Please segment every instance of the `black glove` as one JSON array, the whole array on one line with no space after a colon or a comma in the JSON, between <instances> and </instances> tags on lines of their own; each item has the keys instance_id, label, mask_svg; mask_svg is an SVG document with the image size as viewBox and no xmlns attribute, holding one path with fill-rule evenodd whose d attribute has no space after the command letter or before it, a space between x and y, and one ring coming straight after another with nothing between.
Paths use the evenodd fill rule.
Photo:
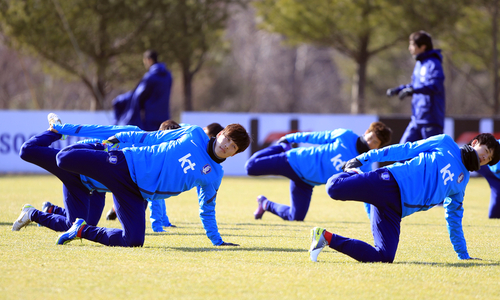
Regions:
<instances>
[{"instance_id":1,"label":"black glove","mask_svg":"<svg viewBox=\"0 0 500 300\"><path fill-rule=\"evenodd\" d=\"M391 97L397 95L398 93L398 88L395 88L391 89L387 89L386 93L387 97Z\"/></svg>"},{"instance_id":2,"label":"black glove","mask_svg":"<svg viewBox=\"0 0 500 300\"><path fill-rule=\"evenodd\" d=\"M289 144L289 142L284 135L283 137L281 137L278 141L278 143L282 143Z\"/></svg>"},{"instance_id":3,"label":"black glove","mask_svg":"<svg viewBox=\"0 0 500 300\"><path fill-rule=\"evenodd\" d=\"M106 140L114 144L119 143L121 142L114 136L112 136L110 137Z\"/></svg>"},{"instance_id":4,"label":"black glove","mask_svg":"<svg viewBox=\"0 0 500 300\"><path fill-rule=\"evenodd\" d=\"M398 96L400 100L403 100L405 97L413 95L413 89L412 87L408 87L403 89L399 92Z\"/></svg>"},{"instance_id":5,"label":"black glove","mask_svg":"<svg viewBox=\"0 0 500 300\"><path fill-rule=\"evenodd\" d=\"M220 245L218 246L240 246L237 244L224 242Z\"/></svg>"},{"instance_id":6,"label":"black glove","mask_svg":"<svg viewBox=\"0 0 500 300\"><path fill-rule=\"evenodd\" d=\"M362 166L362 163L356 158L354 158L348 161L343 165L342 170L345 171L347 169L357 168Z\"/></svg>"}]
</instances>

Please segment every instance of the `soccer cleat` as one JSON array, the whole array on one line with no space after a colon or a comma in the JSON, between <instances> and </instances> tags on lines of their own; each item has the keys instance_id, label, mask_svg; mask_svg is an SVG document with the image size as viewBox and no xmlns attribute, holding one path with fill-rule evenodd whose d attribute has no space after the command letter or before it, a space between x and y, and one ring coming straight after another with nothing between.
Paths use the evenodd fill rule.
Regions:
<instances>
[{"instance_id":1,"label":"soccer cleat","mask_svg":"<svg viewBox=\"0 0 500 300\"><path fill-rule=\"evenodd\" d=\"M106 220L116 220L117 216L115 211L113 206L113 208L111 208L108 212L106 216Z\"/></svg>"},{"instance_id":2,"label":"soccer cleat","mask_svg":"<svg viewBox=\"0 0 500 300\"><path fill-rule=\"evenodd\" d=\"M317 262L317 258L319 254L328 243L324 236L325 228L316 227L311 230L311 238L312 240L309 252L311 261L316 262Z\"/></svg>"},{"instance_id":3,"label":"soccer cleat","mask_svg":"<svg viewBox=\"0 0 500 300\"><path fill-rule=\"evenodd\" d=\"M53 113L49 113L47 117L49 124L49 125L53 125L57 123L61 125L62 125L62 121L60 119L57 115L58 114Z\"/></svg>"},{"instance_id":4,"label":"soccer cleat","mask_svg":"<svg viewBox=\"0 0 500 300\"><path fill-rule=\"evenodd\" d=\"M77 238L82 239L76 235L78 234L78 233L83 226L87 225L87 224L84 219L77 218L70 229L64 233L59 236L56 242L56 244L63 245L68 243L72 241Z\"/></svg>"},{"instance_id":5,"label":"soccer cleat","mask_svg":"<svg viewBox=\"0 0 500 300\"><path fill-rule=\"evenodd\" d=\"M268 201L266 197L262 195L259 195L257 198L258 206L254 214L255 219L261 219L263 215L266 210L266 207L265 207L267 203L263 203Z\"/></svg>"},{"instance_id":6,"label":"soccer cleat","mask_svg":"<svg viewBox=\"0 0 500 300\"><path fill-rule=\"evenodd\" d=\"M42 204L42 210L40 211L47 213L52 213L53 208L53 204L50 202L47 201Z\"/></svg>"},{"instance_id":7,"label":"soccer cleat","mask_svg":"<svg viewBox=\"0 0 500 300\"><path fill-rule=\"evenodd\" d=\"M33 206L29 204L25 204L22 208L21 210L21 214L19 216L13 224L12 229L12 231L17 231L31 223L30 214L30 213L36 209Z\"/></svg>"},{"instance_id":8,"label":"soccer cleat","mask_svg":"<svg viewBox=\"0 0 500 300\"><path fill-rule=\"evenodd\" d=\"M47 117L50 126L52 126L55 124L58 124L63 125L62 121L61 120L57 115L58 114L53 113L49 113ZM61 140L65 140L67 137L67 135L62 135Z\"/></svg>"}]
</instances>

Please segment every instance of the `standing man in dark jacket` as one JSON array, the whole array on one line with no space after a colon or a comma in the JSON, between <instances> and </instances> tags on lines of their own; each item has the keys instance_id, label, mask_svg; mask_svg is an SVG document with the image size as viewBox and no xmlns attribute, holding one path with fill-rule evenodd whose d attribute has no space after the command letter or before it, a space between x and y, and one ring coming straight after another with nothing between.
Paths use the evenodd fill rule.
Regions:
<instances>
[{"instance_id":1,"label":"standing man in dark jacket","mask_svg":"<svg viewBox=\"0 0 500 300\"><path fill-rule=\"evenodd\" d=\"M158 129L163 121L170 119L170 115L169 102L172 83L172 76L170 72L163 63L158 63L157 59L158 55L154 50L147 50L143 56L143 61L144 65L148 70L143 77L135 89L124 94L117 96L113 101L114 116L116 125L135 125L146 131L154 131Z\"/></svg>"},{"instance_id":2,"label":"standing man in dark jacket","mask_svg":"<svg viewBox=\"0 0 500 300\"><path fill-rule=\"evenodd\" d=\"M444 81L445 77L442 67L442 59L441 50L438 49L434 50L431 37L426 31L419 31L411 34L409 38L409 51L416 60L416 64L412 76L411 84L402 85L392 89L387 89L387 96L391 97L397 95L401 101L408 96L412 96L412 115L411 120L402 137L400 143L412 142L443 133L445 113L445 94Z\"/></svg>"}]
</instances>

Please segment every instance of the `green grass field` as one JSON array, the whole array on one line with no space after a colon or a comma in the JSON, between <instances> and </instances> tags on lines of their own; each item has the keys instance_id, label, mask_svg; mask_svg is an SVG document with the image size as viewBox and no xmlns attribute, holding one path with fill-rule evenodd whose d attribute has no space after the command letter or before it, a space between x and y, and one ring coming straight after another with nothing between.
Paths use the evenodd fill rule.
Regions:
<instances>
[{"instance_id":1,"label":"green grass field","mask_svg":"<svg viewBox=\"0 0 500 300\"><path fill-rule=\"evenodd\" d=\"M327 248L320 254L318 263L310 262L308 255L310 229L315 226L321 226L340 234L372 243L369 222L361 203L333 201L327 196L323 186L315 189L310 209L305 222L286 222L269 213L256 222L253 217L257 195L264 194L273 201L289 203L288 180L273 178L224 178L217 200L217 218L221 235L225 241L241 244L236 248L214 248L204 233L198 214L197 199L195 189L166 201L169 220L179 228L168 229L167 233L152 233L149 221L144 248L119 248L107 247L88 241L75 241L64 246L54 245L59 233L32 224L18 232L11 232L11 226L25 203L30 203L39 209L44 201L62 204L61 184L54 176L2 176L0 180L0 299L264 299L500 299L500 220L488 220L489 188L484 179L471 179L467 192L465 204L464 230L470 255L484 259L480 261L459 261L450 243L444 218L444 210L439 207L403 219L400 244L394 264L375 263L370 264L361 263ZM104 216L99 225L109 227L119 227L118 221L106 221ZM104 214L112 205L108 198Z\"/></svg>"}]
</instances>

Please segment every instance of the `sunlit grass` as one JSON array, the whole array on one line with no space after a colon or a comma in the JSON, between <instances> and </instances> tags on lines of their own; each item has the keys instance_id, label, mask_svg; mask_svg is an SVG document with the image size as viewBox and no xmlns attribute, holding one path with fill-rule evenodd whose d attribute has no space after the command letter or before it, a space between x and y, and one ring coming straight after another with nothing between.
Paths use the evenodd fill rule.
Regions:
<instances>
[{"instance_id":1,"label":"sunlit grass","mask_svg":"<svg viewBox=\"0 0 500 300\"><path fill-rule=\"evenodd\" d=\"M166 200L170 221L178 227L161 234L153 232L148 221L145 244L143 248L119 248L107 247L88 241L76 241L64 246L54 245L58 233L32 224L18 232L11 232L11 224L17 217L23 204L29 203L39 208L44 201L62 204L61 183L53 176L0 177L0 265L0 299L280 299L451 299L494 299L500 297L498 281L500 277L500 220L488 220L489 188L484 179L471 179L466 195L464 229L471 257L481 257L483 261L459 261L449 241L442 207L403 218L400 244L394 264L363 264L327 248L320 254L318 263L311 263L308 258L309 232L313 226L321 226L345 236L372 242L369 223L361 203L335 201L328 198L323 186L315 188L310 209L305 222L286 222L269 213L264 214L263 220L256 221L253 217L257 195L264 194L270 199L282 203L289 203L289 188L287 180L274 178L224 178L217 200L217 221L224 241L240 244L238 248L223 248L213 247L203 231L198 215L197 197L194 190ZM100 226L119 227L119 223L102 218ZM111 202L109 197L104 213L110 208Z\"/></svg>"}]
</instances>

